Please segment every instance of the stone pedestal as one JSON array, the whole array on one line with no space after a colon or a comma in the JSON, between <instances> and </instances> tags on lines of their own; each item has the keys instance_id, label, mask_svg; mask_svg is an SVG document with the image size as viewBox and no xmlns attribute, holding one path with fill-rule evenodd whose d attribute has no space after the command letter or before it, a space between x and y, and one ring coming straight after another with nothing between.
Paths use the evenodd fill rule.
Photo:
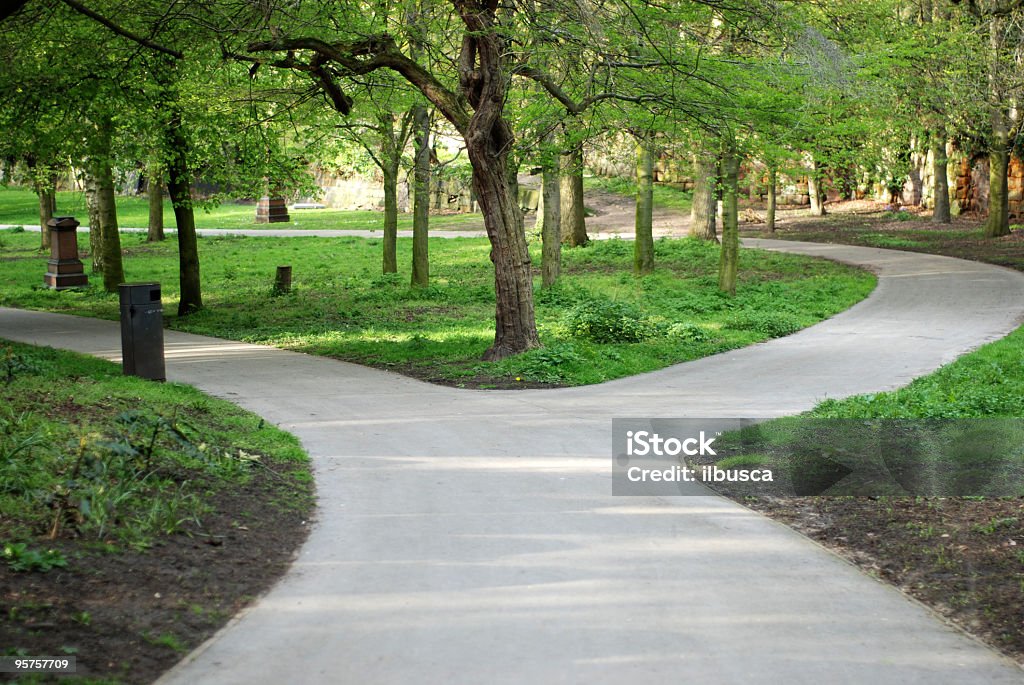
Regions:
<instances>
[{"instance_id":1,"label":"stone pedestal","mask_svg":"<svg viewBox=\"0 0 1024 685\"><path fill-rule=\"evenodd\" d=\"M256 224L268 223L289 222L290 219L284 198L278 197L263 197L258 200L256 214Z\"/></svg>"},{"instance_id":2,"label":"stone pedestal","mask_svg":"<svg viewBox=\"0 0 1024 685\"><path fill-rule=\"evenodd\" d=\"M83 263L78 259L77 230L79 223L72 217L55 217L46 222L50 229L51 239L51 256L47 263L48 269L44 277L44 284L49 287L58 290L80 287L88 285L88 279L84 271Z\"/></svg>"}]
</instances>

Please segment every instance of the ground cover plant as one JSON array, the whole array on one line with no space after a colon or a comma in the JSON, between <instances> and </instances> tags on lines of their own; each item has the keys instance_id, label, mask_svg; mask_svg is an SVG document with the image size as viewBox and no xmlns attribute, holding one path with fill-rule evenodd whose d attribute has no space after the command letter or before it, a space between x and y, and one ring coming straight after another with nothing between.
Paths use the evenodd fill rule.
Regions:
<instances>
[{"instance_id":1,"label":"ground cover plant","mask_svg":"<svg viewBox=\"0 0 1024 685\"><path fill-rule=\"evenodd\" d=\"M290 221L286 223L255 224L255 203L226 202L206 209L196 208L196 223L198 229L267 230L275 229L326 230L366 230L383 231L384 224L383 213L378 211L347 211L332 209L307 209L289 210ZM32 190L10 187L0 187L0 224L31 226L39 226L38 198ZM124 228L146 228L148 224L148 198L118 195L116 199L119 225ZM430 226L432 230L460 229L474 230L483 228L480 213L440 214L431 217ZM57 191L56 196L57 216L75 216L85 225L87 213L84 193L79 191ZM164 199L164 220L166 228L175 228L175 216L169 199ZM412 230L412 213L399 213L398 218L398 230Z\"/></svg>"},{"instance_id":2,"label":"ground cover plant","mask_svg":"<svg viewBox=\"0 0 1024 685\"><path fill-rule=\"evenodd\" d=\"M589 247L565 251L562 281L557 288L537 292L537 321L545 347L501 362L480 362L480 356L493 339L494 305L493 273L484 239L436 239L431 242L433 269L430 287L413 290L403 275L379 276L380 241L360 238L264 238L218 237L201 239L207 309L184 319L165 314L171 328L232 339L269 344L394 370L431 381L468 387L513 387L588 384L639 373L794 332L845 309L868 294L875 280L868 273L824 260L760 251L745 251L738 295L730 298L717 290L718 246L691 240L661 240L655 245L659 269L640 280L631 274L632 244L622 240L596 241ZM4 268L0 278L0 304L117 319L118 299L95 288L57 293L40 287L43 263L32 235L0 231ZM131 281L161 281L165 304L176 299L177 268L173 240L158 244L130 235L124 237L126 270ZM290 295L274 296L271 283L276 265L292 264L294 284ZM409 263L410 240L399 240L399 264Z\"/></svg>"},{"instance_id":3,"label":"ground cover plant","mask_svg":"<svg viewBox=\"0 0 1024 685\"><path fill-rule=\"evenodd\" d=\"M157 383L122 376L119 366L98 359L0 340L0 651L4 656L75 655L79 682L148 683L202 641L281 574L305 536L312 505L312 481L306 456L296 439L247 412L184 385ZM19 682L46 682L45 677L29 677Z\"/></svg>"}]
</instances>

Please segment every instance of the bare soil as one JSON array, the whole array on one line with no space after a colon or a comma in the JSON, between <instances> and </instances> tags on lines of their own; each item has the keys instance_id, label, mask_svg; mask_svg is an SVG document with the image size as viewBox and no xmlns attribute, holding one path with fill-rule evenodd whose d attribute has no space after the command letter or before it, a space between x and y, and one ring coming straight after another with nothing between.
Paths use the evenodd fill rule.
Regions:
<instances>
[{"instance_id":1,"label":"bare soil","mask_svg":"<svg viewBox=\"0 0 1024 685\"><path fill-rule=\"evenodd\" d=\"M0 568L0 652L9 655L50 656L75 655L78 677L103 678L125 683L151 683L268 588L286 571L294 554L307 535L312 498L296 494L293 483L285 487L281 478L295 466L265 463L276 472L259 472L245 485L221 490L214 499L216 511L181 533L157 539L151 547L138 551L106 550L98 543L72 539L56 540L51 547L62 551L69 567L45 572L15 573L4 564ZM281 507L273 502L285 499L302 504ZM15 675L3 674L4 682L19 682ZM57 682L56 675L31 682Z\"/></svg>"}]
</instances>

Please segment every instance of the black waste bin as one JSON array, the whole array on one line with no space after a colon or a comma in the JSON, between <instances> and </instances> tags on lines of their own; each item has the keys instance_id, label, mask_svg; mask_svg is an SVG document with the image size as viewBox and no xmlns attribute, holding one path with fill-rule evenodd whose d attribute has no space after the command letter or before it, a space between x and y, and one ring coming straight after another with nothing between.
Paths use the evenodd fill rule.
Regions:
<instances>
[{"instance_id":1,"label":"black waste bin","mask_svg":"<svg viewBox=\"0 0 1024 685\"><path fill-rule=\"evenodd\" d=\"M153 380L166 380L164 352L161 292L160 283L127 283L119 285L123 368L123 373Z\"/></svg>"}]
</instances>

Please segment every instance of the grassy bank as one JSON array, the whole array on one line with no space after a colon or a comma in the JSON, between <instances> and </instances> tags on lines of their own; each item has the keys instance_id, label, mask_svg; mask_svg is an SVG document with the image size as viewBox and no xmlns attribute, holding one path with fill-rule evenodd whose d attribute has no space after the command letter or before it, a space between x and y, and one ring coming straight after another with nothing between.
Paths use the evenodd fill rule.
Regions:
<instances>
[{"instance_id":1,"label":"grassy bank","mask_svg":"<svg viewBox=\"0 0 1024 685\"><path fill-rule=\"evenodd\" d=\"M91 357L0 341L0 573L4 588L0 601L0 655L77 655L79 678L104 678L103 682L149 682L217 628L284 571L294 549L302 542L312 507L312 481L306 457L296 439L243 410L184 385L155 383L122 376L118 366Z\"/></svg>"},{"instance_id":2,"label":"grassy bank","mask_svg":"<svg viewBox=\"0 0 1024 685\"><path fill-rule=\"evenodd\" d=\"M661 240L656 243L657 272L639 280L631 274L632 244L618 239L564 252L564 278L560 288L537 293L537 321L545 348L497 364L478 361L493 339L494 313L493 271L484 239L436 239L431 241L432 285L425 289L410 289L406 276L380 276L380 241L355 238L205 238L200 241L206 310L183 319L171 315L177 295L176 244L146 244L140 236L124 236L127 279L161 281L170 327L219 337L271 344L394 370L438 382L477 387L517 387L532 384L587 384L639 373L794 332L845 309L868 294L875 280L868 273L824 260L750 250L742 253L739 294L728 298L717 291L718 247L694 240ZM78 292L54 292L40 287L44 262L36 250L36 235L0 232L0 257L6 261L0 279L0 304L117 319L118 299L94 287ZM273 297L270 285L276 265L293 264L295 286L289 296ZM411 240L399 240L399 265L410 262ZM535 264L541 260L534 245Z\"/></svg>"}]
</instances>

